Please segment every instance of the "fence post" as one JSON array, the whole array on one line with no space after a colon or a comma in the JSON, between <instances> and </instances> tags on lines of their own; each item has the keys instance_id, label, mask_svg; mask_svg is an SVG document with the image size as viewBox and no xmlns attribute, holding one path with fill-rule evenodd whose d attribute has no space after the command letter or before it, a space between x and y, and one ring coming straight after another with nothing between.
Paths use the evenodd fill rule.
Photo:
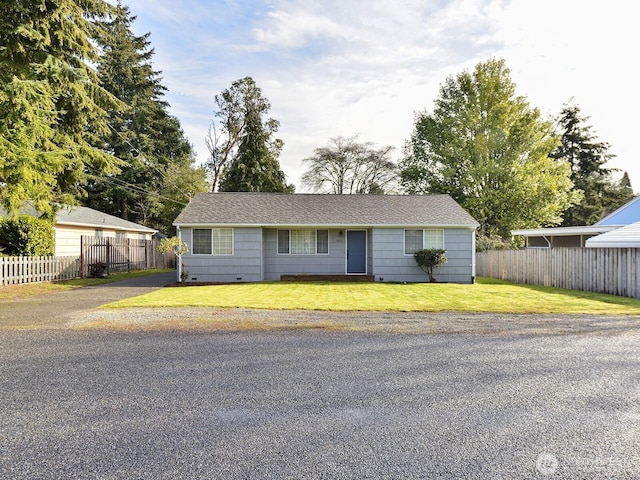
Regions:
<instances>
[{"instance_id":1,"label":"fence post","mask_svg":"<svg viewBox=\"0 0 640 480\"><path fill-rule=\"evenodd\" d=\"M82 234L80 237L80 278L85 278L85 246L84 237Z\"/></svg>"},{"instance_id":2,"label":"fence post","mask_svg":"<svg viewBox=\"0 0 640 480\"><path fill-rule=\"evenodd\" d=\"M127 272L131 272L131 240L130 238L126 238L127 254Z\"/></svg>"}]
</instances>

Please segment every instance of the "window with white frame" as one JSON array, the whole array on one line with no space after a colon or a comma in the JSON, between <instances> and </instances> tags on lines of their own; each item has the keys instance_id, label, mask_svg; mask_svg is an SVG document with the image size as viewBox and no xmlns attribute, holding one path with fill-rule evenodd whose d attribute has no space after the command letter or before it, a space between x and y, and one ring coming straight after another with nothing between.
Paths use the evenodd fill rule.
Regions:
<instances>
[{"instance_id":1,"label":"window with white frame","mask_svg":"<svg viewBox=\"0 0 640 480\"><path fill-rule=\"evenodd\" d=\"M302 229L292 229L290 230L279 230L277 235L278 241L277 250L278 254L307 255L324 254L328 254L329 243L328 236L328 230Z\"/></svg>"},{"instance_id":2,"label":"window with white frame","mask_svg":"<svg viewBox=\"0 0 640 480\"><path fill-rule=\"evenodd\" d=\"M317 230L316 233L317 248L316 249L317 254L329 254L329 239L328 230Z\"/></svg>"},{"instance_id":3,"label":"window with white frame","mask_svg":"<svg viewBox=\"0 0 640 480\"><path fill-rule=\"evenodd\" d=\"M417 250L424 249L444 249L444 231L441 229L405 229L405 240L404 251L405 255L413 255Z\"/></svg>"},{"instance_id":4,"label":"window with white frame","mask_svg":"<svg viewBox=\"0 0 640 480\"><path fill-rule=\"evenodd\" d=\"M278 230L278 254L289 254L290 250L289 239L290 239L289 230Z\"/></svg>"},{"instance_id":5,"label":"window with white frame","mask_svg":"<svg viewBox=\"0 0 640 480\"><path fill-rule=\"evenodd\" d=\"M213 238L213 255L233 255L233 228L212 228Z\"/></svg>"},{"instance_id":6,"label":"window with white frame","mask_svg":"<svg viewBox=\"0 0 640 480\"><path fill-rule=\"evenodd\" d=\"M233 228L211 228L209 229L193 229L192 234L192 253L196 255L233 255Z\"/></svg>"}]
</instances>

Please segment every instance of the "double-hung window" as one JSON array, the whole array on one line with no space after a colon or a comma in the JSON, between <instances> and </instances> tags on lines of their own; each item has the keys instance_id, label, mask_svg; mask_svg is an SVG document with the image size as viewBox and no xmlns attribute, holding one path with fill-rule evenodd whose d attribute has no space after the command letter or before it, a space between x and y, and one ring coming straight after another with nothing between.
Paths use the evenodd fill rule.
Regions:
<instances>
[{"instance_id":1,"label":"double-hung window","mask_svg":"<svg viewBox=\"0 0 640 480\"><path fill-rule=\"evenodd\" d=\"M192 234L192 253L196 255L233 255L233 228L211 228L209 229L193 229Z\"/></svg>"},{"instance_id":2,"label":"double-hung window","mask_svg":"<svg viewBox=\"0 0 640 480\"><path fill-rule=\"evenodd\" d=\"M405 229L404 246L404 251L405 255L413 255L417 250L424 249L444 249L444 231L441 229Z\"/></svg>"},{"instance_id":3,"label":"double-hung window","mask_svg":"<svg viewBox=\"0 0 640 480\"><path fill-rule=\"evenodd\" d=\"M289 230L278 230L278 244L277 248L278 254L307 255L324 254L328 254L329 243L328 238L328 230L302 229L293 229Z\"/></svg>"}]
</instances>

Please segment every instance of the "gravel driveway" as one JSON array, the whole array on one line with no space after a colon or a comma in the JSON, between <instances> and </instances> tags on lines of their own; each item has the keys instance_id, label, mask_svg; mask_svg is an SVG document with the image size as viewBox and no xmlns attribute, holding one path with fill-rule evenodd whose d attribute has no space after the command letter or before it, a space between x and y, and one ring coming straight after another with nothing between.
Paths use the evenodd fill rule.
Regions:
<instances>
[{"instance_id":1,"label":"gravel driveway","mask_svg":"<svg viewBox=\"0 0 640 480\"><path fill-rule=\"evenodd\" d=\"M0 300L0 329L29 328L47 329L54 328L65 328L68 322L68 317L93 309L101 305L122 299L143 294L155 290L175 281L176 277L175 271L144 276L122 281L87 287L71 289L66 291L31 297L7 300Z\"/></svg>"}]
</instances>

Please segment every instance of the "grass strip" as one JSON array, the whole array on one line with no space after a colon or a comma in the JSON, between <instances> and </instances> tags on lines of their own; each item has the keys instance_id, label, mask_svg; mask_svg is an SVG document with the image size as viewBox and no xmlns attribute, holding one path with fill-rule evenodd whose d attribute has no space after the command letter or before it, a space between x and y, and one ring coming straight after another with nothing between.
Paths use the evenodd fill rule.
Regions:
<instances>
[{"instance_id":1,"label":"grass strip","mask_svg":"<svg viewBox=\"0 0 640 480\"><path fill-rule=\"evenodd\" d=\"M323 282L268 282L216 285L171 287L158 290L147 294L108 304L103 308L156 307L195 307L242 308L290 310L443 312L447 311L470 312L569 314L640 315L640 300L595 293L530 285L518 285L494 279L480 278L475 285L443 284L345 283Z\"/></svg>"}]
</instances>

